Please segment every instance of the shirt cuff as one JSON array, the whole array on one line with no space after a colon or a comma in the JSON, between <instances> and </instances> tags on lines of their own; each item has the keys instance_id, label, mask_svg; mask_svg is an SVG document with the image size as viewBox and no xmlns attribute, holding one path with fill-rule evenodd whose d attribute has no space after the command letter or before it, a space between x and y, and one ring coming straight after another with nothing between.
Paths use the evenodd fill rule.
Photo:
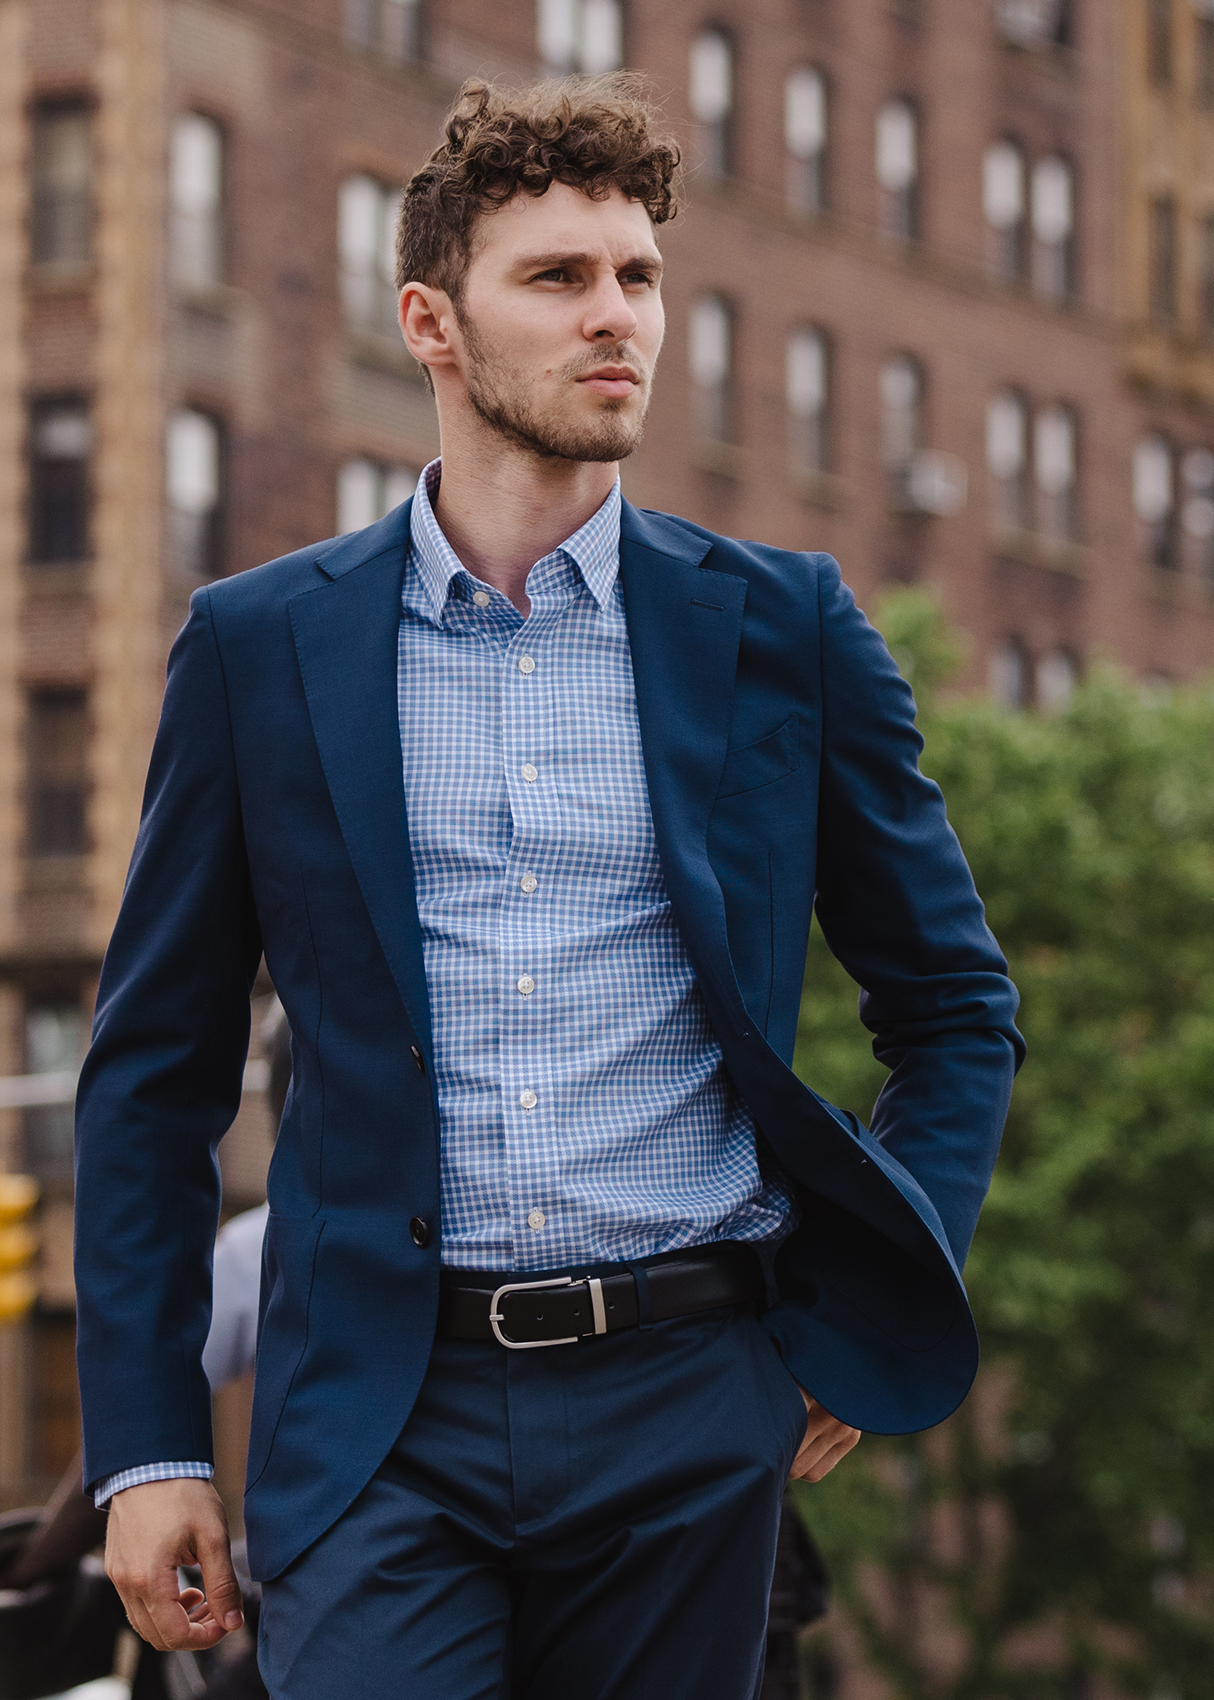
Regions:
<instances>
[{"instance_id":1,"label":"shirt cuff","mask_svg":"<svg viewBox=\"0 0 1214 1700\"><path fill-rule=\"evenodd\" d=\"M95 1504L98 1509L107 1509L111 1498L116 1494L134 1486L164 1480L188 1478L209 1480L213 1475L213 1465L196 1461L162 1462L129 1468L102 1478L95 1486L93 1492Z\"/></svg>"}]
</instances>

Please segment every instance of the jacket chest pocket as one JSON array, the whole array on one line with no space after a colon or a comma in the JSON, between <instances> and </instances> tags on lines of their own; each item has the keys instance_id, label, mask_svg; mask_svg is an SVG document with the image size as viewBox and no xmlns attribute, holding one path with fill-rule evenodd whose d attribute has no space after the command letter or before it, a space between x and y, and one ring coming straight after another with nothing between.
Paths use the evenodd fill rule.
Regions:
<instances>
[{"instance_id":1,"label":"jacket chest pocket","mask_svg":"<svg viewBox=\"0 0 1214 1700\"><path fill-rule=\"evenodd\" d=\"M717 796L718 800L764 787L796 771L800 764L798 715L792 714L780 727L747 745L728 752Z\"/></svg>"}]
</instances>

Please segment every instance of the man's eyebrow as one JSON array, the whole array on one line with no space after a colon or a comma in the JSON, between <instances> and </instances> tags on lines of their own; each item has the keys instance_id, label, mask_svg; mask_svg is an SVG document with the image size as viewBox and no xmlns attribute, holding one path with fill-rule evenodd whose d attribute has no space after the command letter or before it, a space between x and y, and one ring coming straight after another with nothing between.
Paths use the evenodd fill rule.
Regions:
<instances>
[{"instance_id":1,"label":"man's eyebrow","mask_svg":"<svg viewBox=\"0 0 1214 1700\"><path fill-rule=\"evenodd\" d=\"M574 252L565 251L523 257L517 263L517 269L524 271L540 271L549 269L595 263L598 256L589 252ZM661 256L655 253L634 255L621 262L616 271L641 270L661 273L663 262Z\"/></svg>"}]
</instances>

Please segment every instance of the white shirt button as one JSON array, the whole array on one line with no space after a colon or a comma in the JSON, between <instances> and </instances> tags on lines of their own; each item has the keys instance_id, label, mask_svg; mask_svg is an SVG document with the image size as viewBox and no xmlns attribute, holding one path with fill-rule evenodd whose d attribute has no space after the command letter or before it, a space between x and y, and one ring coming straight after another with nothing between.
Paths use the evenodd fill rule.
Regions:
<instances>
[{"instance_id":1,"label":"white shirt button","mask_svg":"<svg viewBox=\"0 0 1214 1700\"><path fill-rule=\"evenodd\" d=\"M519 671L525 675L529 675L534 672L536 664L530 656L524 655L519 659L518 664Z\"/></svg>"},{"instance_id":2,"label":"white shirt button","mask_svg":"<svg viewBox=\"0 0 1214 1700\"><path fill-rule=\"evenodd\" d=\"M518 979L516 983L518 992L524 996L530 995L535 990L535 980L529 975L524 975Z\"/></svg>"},{"instance_id":3,"label":"white shirt button","mask_svg":"<svg viewBox=\"0 0 1214 1700\"><path fill-rule=\"evenodd\" d=\"M537 1102L537 1096L532 1090L526 1089L519 1096L519 1102L520 1106L529 1111L534 1108Z\"/></svg>"},{"instance_id":4,"label":"white shirt button","mask_svg":"<svg viewBox=\"0 0 1214 1700\"><path fill-rule=\"evenodd\" d=\"M530 1211L527 1218L528 1225L534 1231L538 1231L542 1229L545 1224L546 1218L542 1210L535 1208Z\"/></svg>"},{"instance_id":5,"label":"white shirt button","mask_svg":"<svg viewBox=\"0 0 1214 1700\"><path fill-rule=\"evenodd\" d=\"M472 600L479 609L488 606L490 599L490 594L482 590L478 590L473 593Z\"/></svg>"},{"instance_id":6,"label":"white shirt button","mask_svg":"<svg viewBox=\"0 0 1214 1700\"><path fill-rule=\"evenodd\" d=\"M531 894L538 888L538 881L535 875L531 873L525 873L520 880L520 886L524 893Z\"/></svg>"},{"instance_id":7,"label":"white shirt button","mask_svg":"<svg viewBox=\"0 0 1214 1700\"><path fill-rule=\"evenodd\" d=\"M521 773L524 780L529 783L534 783L538 777L538 773L536 768L531 763L522 765Z\"/></svg>"}]
</instances>

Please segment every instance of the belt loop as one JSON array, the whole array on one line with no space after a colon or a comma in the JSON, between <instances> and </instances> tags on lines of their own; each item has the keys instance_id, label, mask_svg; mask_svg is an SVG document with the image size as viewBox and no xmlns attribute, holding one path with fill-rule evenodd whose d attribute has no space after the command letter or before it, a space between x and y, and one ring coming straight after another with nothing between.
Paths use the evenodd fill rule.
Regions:
<instances>
[{"instance_id":1,"label":"belt loop","mask_svg":"<svg viewBox=\"0 0 1214 1700\"><path fill-rule=\"evenodd\" d=\"M636 1289L638 1317L638 1328L642 1330L652 1329L653 1321L647 1269L641 1262L630 1261L627 1265L633 1276Z\"/></svg>"}]
</instances>

